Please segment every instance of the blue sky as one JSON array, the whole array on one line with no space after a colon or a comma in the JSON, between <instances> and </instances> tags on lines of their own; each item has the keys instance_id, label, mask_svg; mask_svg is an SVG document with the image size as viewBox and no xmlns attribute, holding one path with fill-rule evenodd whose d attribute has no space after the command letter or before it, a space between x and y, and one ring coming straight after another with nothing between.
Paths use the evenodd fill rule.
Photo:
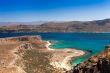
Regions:
<instances>
[{"instance_id":1,"label":"blue sky","mask_svg":"<svg viewBox=\"0 0 110 73\"><path fill-rule=\"evenodd\" d=\"M0 0L0 21L2 22L6 21L6 22L10 21L17 22L25 22L29 21L27 22L34 21L70 21L79 20L83 21L90 20L94 20L101 19L110 18L110 0Z\"/></svg>"}]
</instances>

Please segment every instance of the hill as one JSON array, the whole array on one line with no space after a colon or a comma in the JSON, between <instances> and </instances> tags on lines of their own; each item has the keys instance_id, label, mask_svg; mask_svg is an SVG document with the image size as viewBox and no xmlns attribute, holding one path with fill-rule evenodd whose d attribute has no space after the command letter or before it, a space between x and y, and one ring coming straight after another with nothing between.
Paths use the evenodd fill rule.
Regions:
<instances>
[{"instance_id":1,"label":"hill","mask_svg":"<svg viewBox=\"0 0 110 73\"><path fill-rule=\"evenodd\" d=\"M35 25L29 24L25 24L19 23L21 24L17 23L16 25L8 25L0 26L0 31L3 32L110 32L110 19L105 19L103 20L86 21L75 21L61 22L47 22L37 25L39 24L33 24Z\"/></svg>"}]
</instances>

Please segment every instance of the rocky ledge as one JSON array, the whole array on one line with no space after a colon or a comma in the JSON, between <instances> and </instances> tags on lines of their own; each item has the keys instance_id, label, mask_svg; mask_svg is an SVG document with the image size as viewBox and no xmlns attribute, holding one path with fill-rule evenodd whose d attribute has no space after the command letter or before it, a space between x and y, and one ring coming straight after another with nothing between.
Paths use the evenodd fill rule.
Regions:
<instances>
[{"instance_id":1,"label":"rocky ledge","mask_svg":"<svg viewBox=\"0 0 110 73\"><path fill-rule=\"evenodd\" d=\"M105 51L95 56L93 56L86 61L80 64L75 66L73 69L72 73L110 73L110 45L109 45L105 47Z\"/></svg>"}]
</instances>

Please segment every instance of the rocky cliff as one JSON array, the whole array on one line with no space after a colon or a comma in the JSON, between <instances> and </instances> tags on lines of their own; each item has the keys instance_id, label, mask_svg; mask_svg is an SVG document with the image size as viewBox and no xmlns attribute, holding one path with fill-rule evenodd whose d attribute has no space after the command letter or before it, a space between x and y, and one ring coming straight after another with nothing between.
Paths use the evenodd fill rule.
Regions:
<instances>
[{"instance_id":1,"label":"rocky cliff","mask_svg":"<svg viewBox=\"0 0 110 73\"><path fill-rule=\"evenodd\" d=\"M78 65L73 68L73 72L71 73L110 73L110 46L106 46L106 50L107 51L103 52L102 53L92 57L86 61Z\"/></svg>"}]
</instances>

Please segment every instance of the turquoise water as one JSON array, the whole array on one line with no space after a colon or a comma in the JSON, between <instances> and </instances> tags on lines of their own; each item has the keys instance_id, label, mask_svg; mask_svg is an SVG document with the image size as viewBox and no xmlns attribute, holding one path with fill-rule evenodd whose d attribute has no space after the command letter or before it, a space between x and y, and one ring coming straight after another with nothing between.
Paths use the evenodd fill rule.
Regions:
<instances>
[{"instance_id":1,"label":"turquoise water","mask_svg":"<svg viewBox=\"0 0 110 73\"><path fill-rule=\"evenodd\" d=\"M23 32L25 33L21 32L23 33L9 33L11 34L7 33L0 33L0 38L7 37L19 36L30 35L39 35L41 36L43 40L51 40L55 43L50 47L57 49L72 48L80 49L81 50L86 50L84 51L88 50L92 50L92 52L90 53L88 53L84 56L78 58L73 61L73 64L79 64L79 63L84 61L86 60L91 56L103 51L104 50L106 45L110 44L110 33L39 33L33 32L29 33Z\"/></svg>"}]
</instances>

